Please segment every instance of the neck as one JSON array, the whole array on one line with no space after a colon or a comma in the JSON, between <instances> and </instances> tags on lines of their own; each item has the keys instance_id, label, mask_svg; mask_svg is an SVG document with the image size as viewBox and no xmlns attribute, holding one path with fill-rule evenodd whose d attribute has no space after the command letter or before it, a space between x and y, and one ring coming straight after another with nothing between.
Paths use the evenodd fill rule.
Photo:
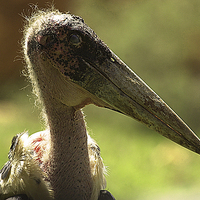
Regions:
<instances>
[{"instance_id":1,"label":"neck","mask_svg":"<svg viewBox=\"0 0 200 200\"><path fill-rule=\"evenodd\" d=\"M87 141L87 134L85 124L81 110L76 110L72 107L68 107L62 103L58 102L54 99L50 99L49 96L42 95L45 109L50 130L51 145L50 156L50 162L49 177L52 188L54 192L54 198L62 200L63 199L75 199L86 200L90 199L92 190L92 182L89 161Z\"/></svg>"}]
</instances>

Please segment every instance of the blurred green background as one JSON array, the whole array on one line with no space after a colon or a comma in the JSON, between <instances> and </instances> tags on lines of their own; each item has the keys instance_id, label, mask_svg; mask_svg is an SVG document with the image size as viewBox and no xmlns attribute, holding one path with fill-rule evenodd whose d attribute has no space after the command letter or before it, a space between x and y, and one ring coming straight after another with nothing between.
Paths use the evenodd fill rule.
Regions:
<instances>
[{"instance_id":1,"label":"blurred green background","mask_svg":"<svg viewBox=\"0 0 200 200\"><path fill-rule=\"evenodd\" d=\"M123 60L158 94L176 111L196 133L200 137L200 92L199 88L200 84L200 0L167 0L163 1L151 0L123 0L88 0L64 1L54 0L56 7L63 11L67 11L83 17L85 21L116 54ZM107 180L107 189L119 200L182 199L200 199L200 157L168 140L131 119L115 112L90 105L84 109L89 132L98 143L101 148L102 156L108 171ZM17 1L8 0L1 2L0 10L0 131L0 167L6 162L11 140L15 134L28 130L31 134L43 129L40 119L40 113L34 105L34 98L31 92L31 86L21 74L24 66L20 46L20 40L22 36L23 18L20 13L29 14L31 10L28 4L38 2L21 0ZM37 6L44 7L46 1L40 1Z\"/></svg>"}]
</instances>

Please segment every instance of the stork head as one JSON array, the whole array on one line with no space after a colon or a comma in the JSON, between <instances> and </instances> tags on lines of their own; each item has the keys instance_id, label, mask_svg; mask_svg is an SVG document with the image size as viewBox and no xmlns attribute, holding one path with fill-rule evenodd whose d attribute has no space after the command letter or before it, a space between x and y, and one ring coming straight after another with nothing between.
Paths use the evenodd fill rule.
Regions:
<instances>
[{"instance_id":1,"label":"stork head","mask_svg":"<svg viewBox=\"0 0 200 200\"><path fill-rule=\"evenodd\" d=\"M163 100L140 79L123 61L118 58L98 36L94 32L94 31L85 24L82 18L69 14L64 14L57 11L40 11L35 17L30 19L25 33L24 46L24 52L26 60L29 66L29 74L35 74L34 78L44 84L40 89L42 93L48 93L49 97L56 99L67 106L72 106L76 109L80 109L86 105L92 103L96 105L114 110L129 116L135 119L173 141L197 153L200 153L200 140L192 131Z\"/></svg>"}]
</instances>

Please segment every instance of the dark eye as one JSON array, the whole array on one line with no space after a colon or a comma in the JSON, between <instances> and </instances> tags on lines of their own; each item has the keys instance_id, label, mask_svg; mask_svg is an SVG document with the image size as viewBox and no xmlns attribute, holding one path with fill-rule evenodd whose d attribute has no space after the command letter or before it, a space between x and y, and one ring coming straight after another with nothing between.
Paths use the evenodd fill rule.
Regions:
<instances>
[{"instance_id":1,"label":"dark eye","mask_svg":"<svg viewBox=\"0 0 200 200\"><path fill-rule=\"evenodd\" d=\"M73 34L73 35L70 36L69 41L72 45L79 45L82 41L80 36L78 35Z\"/></svg>"}]
</instances>

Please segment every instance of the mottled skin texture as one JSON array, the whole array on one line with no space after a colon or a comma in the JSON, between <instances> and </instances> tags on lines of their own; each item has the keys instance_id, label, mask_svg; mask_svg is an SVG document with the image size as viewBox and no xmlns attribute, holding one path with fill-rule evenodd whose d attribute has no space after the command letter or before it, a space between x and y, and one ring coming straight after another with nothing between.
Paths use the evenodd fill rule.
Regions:
<instances>
[{"instance_id":1,"label":"mottled skin texture","mask_svg":"<svg viewBox=\"0 0 200 200\"><path fill-rule=\"evenodd\" d=\"M28 55L32 64L38 65L38 58L42 64L48 68L47 63L52 67L48 69L48 73L53 72L52 68L57 69L56 74L59 70L59 74L56 78L49 74L48 75L57 84L51 85L51 89L52 96L57 97L63 104L74 107L76 110L81 108L90 103L112 109L130 116L158 132L162 135L179 144L197 153L200 153L200 140L192 131L168 105L155 93L111 51L83 21L80 17L67 14L55 13L48 13L44 16L45 22L41 24L40 29L33 29L27 44ZM34 53L40 51L40 55ZM62 88L60 88L56 89L56 85ZM41 70L46 73L45 69ZM69 92L64 93L66 90ZM38 71L33 68L34 71Z\"/></svg>"},{"instance_id":2,"label":"mottled skin texture","mask_svg":"<svg viewBox=\"0 0 200 200\"><path fill-rule=\"evenodd\" d=\"M41 167L47 176L54 193L54 199L87 200L96 200L101 197L103 199L114 199L110 193L101 191L105 186L103 174L104 168L99 152L99 148L94 141L88 142L90 138L87 134L83 115L81 109L86 105L91 103L117 111L129 116L135 119L175 142L197 153L200 153L200 140L192 131L161 98L152 90L110 50L84 22L81 18L70 14L64 14L54 10L47 10L43 11L39 11L30 18L24 33L23 48L29 76L33 85L33 90L42 106L47 127L51 131L48 133L50 137L49 141L50 147L46 157L43 162L44 166L49 166L46 168Z\"/></svg>"},{"instance_id":3,"label":"mottled skin texture","mask_svg":"<svg viewBox=\"0 0 200 200\"><path fill-rule=\"evenodd\" d=\"M65 75L68 73L78 79L82 78L75 72L79 65L77 58L73 58L74 50L72 49L78 49L77 43L73 41L70 47L70 23L72 23L83 22L80 18L67 14L59 15L59 20L53 17L56 13L50 13L45 16L38 16L38 19L32 23L26 33L25 53L28 65L29 72L34 85L38 87L34 89L39 91L37 94L42 102L50 131L51 146L49 159L50 161L49 168L47 172L54 194L54 199L81 199L79 200L97 199L100 191L103 187L103 182L97 184L98 186L94 185L94 181L91 173L90 162L88 154L87 135L85 124L82 111L79 109L90 102L90 95L85 95L79 88L75 90L73 84L67 84L60 72L64 71ZM63 23L69 23L64 27ZM61 58L65 56L65 61Z\"/></svg>"}]
</instances>

